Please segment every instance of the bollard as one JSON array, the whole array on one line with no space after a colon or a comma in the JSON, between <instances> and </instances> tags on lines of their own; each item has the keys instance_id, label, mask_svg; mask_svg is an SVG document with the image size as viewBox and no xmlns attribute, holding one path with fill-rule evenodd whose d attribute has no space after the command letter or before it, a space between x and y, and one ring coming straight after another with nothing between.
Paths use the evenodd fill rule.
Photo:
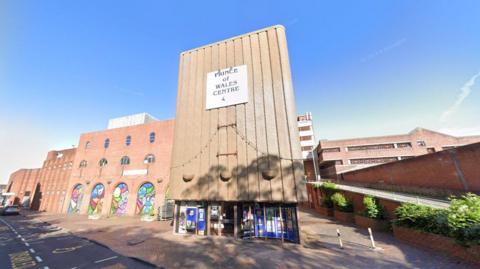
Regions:
<instances>
[{"instance_id":1,"label":"bollard","mask_svg":"<svg viewBox=\"0 0 480 269\"><path fill-rule=\"evenodd\" d=\"M368 230L372 246L373 249L377 249L376 248L372 232L371 228L369 226Z\"/></svg>"},{"instance_id":2,"label":"bollard","mask_svg":"<svg viewBox=\"0 0 480 269\"><path fill-rule=\"evenodd\" d=\"M339 229L336 229L337 235L339 242L340 248L343 249L343 245L340 232Z\"/></svg>"}]
</instances>

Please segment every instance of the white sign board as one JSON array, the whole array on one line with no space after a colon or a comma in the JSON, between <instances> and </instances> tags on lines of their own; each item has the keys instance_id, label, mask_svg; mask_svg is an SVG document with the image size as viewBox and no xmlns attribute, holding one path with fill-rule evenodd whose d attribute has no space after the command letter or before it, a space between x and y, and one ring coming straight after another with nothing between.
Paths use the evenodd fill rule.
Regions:
<instances>
[{"instance_id":1,"label":"white sign board","mask_svg":"<svg viewBox=\"0 0 480 269\"><path fill-rule=\"evenodd\" d=\"M138 169L136 170L124 170L123 172L123 176L129 176L142 175L146 175L147 173L147 169Z\"/></svg>"},{"instance_id":2,"label":"white sign board","mask_svg":"<svg viewBox=\"0 0 480 269\"><path fill-rule=\"evenodd\" d=\"M248 88L247 65L240 65L242 66L231 67L208 73L207 75L206 96L206 110L211 109L229 106L248 102Z\"/></svg>"}]
</instances>

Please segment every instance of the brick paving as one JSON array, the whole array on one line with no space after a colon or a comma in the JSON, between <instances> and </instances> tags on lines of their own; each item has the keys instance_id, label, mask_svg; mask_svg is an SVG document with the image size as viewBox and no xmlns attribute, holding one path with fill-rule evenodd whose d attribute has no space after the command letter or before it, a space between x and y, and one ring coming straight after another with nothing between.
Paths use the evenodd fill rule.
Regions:
<instances>
[{"instance_id":1,"label":"brick paving","mask_svg":"<svg viewBox=\"0 0 480 269\"><path fill-rule=\"evenodd\" d=\"M261 240L244 241L223 237L206 237L172 234L171 222L141 222L138 218L129 217L89 220L83 215L68 216L58 214L36 213L25 213L26 217L48 222L68 230L75 234L103 244L123 255L138 258L164 268L474 268L450 259L398 242L391 234L375 233L377 250L371 249L367 231L353 226L339 223L331 219L322 217L309 210L301 210L300 217L302 245ZM341 231L345 249L339 248L336 229Z\"/></svg>"}]
</instances>

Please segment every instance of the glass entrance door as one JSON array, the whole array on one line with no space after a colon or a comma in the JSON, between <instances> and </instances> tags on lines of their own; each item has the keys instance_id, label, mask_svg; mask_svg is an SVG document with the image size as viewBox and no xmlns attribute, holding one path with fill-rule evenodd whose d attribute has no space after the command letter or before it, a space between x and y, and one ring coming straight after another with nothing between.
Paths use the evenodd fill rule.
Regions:
<instances>
[{"instance_id":1,"label":"glass entrance door","mask_svg":"<svg viewBox=\"0 0 480 269\"><path fill-rule=\"evenodd\" d=\"M229 236L234 236L234 228L235 224L234 211L234 204L232 203L224 203L222 207L221 223L223 224L222 227L222 235Z\"/></svg>"},{"instance_id":2,"label":"glass entrance door","mask_svg":"<svg viewBox=\"0 0 480 269\"><path fill-rule=\"evenodd\" d=\"M209 226L210 224L209 230L210 228L210 234L213 235L220 235L220 215L221 209L220 205L216 204L212 204L210 207L209 218L210 216Z\"/></svg>"}]
</instances>

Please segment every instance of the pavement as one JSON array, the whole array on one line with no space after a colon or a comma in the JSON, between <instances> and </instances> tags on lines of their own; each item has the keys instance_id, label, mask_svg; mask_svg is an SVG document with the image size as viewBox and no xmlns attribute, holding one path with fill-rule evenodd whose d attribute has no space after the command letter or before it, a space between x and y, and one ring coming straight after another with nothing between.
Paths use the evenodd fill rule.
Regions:
<instances>
[{"instance_id":1,"label":"pavement","mask_svg":"<svg viewBox=\"0 0 480 269\"><path fill-rule=\"evenodd\" d=\"M8 216L10 217L0 217L0 268L41 268L45 269L50 268L147 268L153 268L154 266L124 256L117 253L106 247L67 232L63 229L38 220L21 217Z\"/></svg>"},{"instance_id":2,"label":"pavement","mask_svg":"<svg viewBox=\"0 0 480 269\"><path fill-rule=\"evenodd\" d=\"M102 256L100 251L86 252L90 245L84 246L75 251L85 251L83 259L88 259L89 264L110 255L134 257L163 268L371 268L475 268L458 261L399 242L390 234L374 233L376 249L372 249L367 231L320 216L307 209L301 209L299 215L302 244L282 243L278 241L265 240L242 241L227 237L180 235L173 234L171 222L143 222L133 217L115 217L89 221L85 215L72 215L25 212L25 216L9 217L8 221L14 223L36 221L41 223L47 222L69 232L71 236L107 246L113 252ZM339 247L336 229L340 230L344 248ZM0 254L0 261L9 261L4 258L5 254ZM80 246L79 241L67 246ZM123 268L141 268L127 265ZM41 253L45 258L47 262L48 255Z\"/></svg>"}]
</instances>

